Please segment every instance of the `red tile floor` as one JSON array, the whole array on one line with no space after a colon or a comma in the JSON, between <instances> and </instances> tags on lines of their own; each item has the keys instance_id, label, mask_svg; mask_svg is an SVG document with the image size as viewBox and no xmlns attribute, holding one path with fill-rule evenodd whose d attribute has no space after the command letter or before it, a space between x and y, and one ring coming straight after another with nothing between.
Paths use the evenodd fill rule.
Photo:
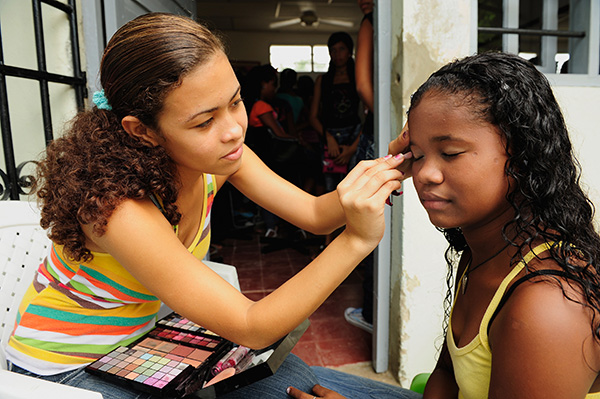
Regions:
<instances>
[{"instance_id":1,"label":"red tile floor","mask_svg":"<svg viewBox=\"0 0 600 399\"><path fill-rule=\"evenodd\" d=\"M310 365L334 367L371 360L371 334L349 324L344 320L344 311L348 306L360 307L362 302L362 268L360 265L333 293L319 309L309 318L311 325L292 351ZM267 244L261 243L262 231L250 227L246 234L232 234L245 237L233 238L231 234L219 241L216 253L212 254L211 259L233 265L237 268L241 289L246 296L256 301L271 292L309 263L319 250L314 238L306 242L307 255L292 248L284 248L265 254L260 250Z\"/></svg>"}]
</instances>

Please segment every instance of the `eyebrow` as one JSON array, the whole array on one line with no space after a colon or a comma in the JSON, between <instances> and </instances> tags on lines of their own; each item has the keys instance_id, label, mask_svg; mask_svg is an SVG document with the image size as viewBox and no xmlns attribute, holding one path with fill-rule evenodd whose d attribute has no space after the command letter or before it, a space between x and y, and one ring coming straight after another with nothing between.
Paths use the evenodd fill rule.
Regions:
<instances>
[{"instance_id":1,"label":"eyebrow","mask_svg":"<svg viewBox=\"0 0 600 399\"><path fill-rule=\"evenodd\" d=\"M437 136L432 138L432 141L435 142L456 141L461 141L459 142L465 141L464 139L460 138L450 135L444 135L440 136Z\"/></svg>"},{"instance_id":2,"label":"eyebrow","mask_svg":"<svg viewBox=\"0 0 600 399\"><path fill-rule=\"evenodd\" d=\"M455 136L449 135L439 135L441 136L436 136L430 139L431 142L440 143L450 141L464 142L465 140L461 138ZM413 141L409 139L409 146L414 145Z\"/></svg>"},{"instance_id":3,"label":"eyebrow","mask_svg":"<svg viewBox=\"0 0 600 399\"><path fill-rule=\"evenodd\" d=\"M185 123L189 123L190 122L200 115L208 113L211 113L219 109L219 106L200 111L192 115L188 118L186 119ZM238 86L236 90L229 100L228 102L230 102L240 93L241 89L241 85L239 86Z\"/></svg>"}]
</instances>

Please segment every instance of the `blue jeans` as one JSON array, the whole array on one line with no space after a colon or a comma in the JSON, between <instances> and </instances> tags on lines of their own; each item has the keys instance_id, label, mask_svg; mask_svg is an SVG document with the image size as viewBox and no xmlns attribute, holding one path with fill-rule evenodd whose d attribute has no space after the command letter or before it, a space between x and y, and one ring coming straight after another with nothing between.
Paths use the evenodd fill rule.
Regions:
<instances>
[{"instance_id":1,"label":"blue jeans","mask_svg":"<svg viewBox=\"0 0 600 399\"><path fill-rule=\"evenodd\" d=\"M357 163L363 160L368 160L375 159L376 157L374 138L372 135L368 135L362 134L359 140L356 153L356 159Z\"/></svg>"},{"instance_id":2,"label":"blue jeans","mask_svg":"<svg viewBox=\"0 0 600 399\"><path fill-rule=\"evenodd\" d=\"M293 385L307 392L318 382L310 367L295 355L290 354L282 364L274 375L220 397L224 399L289 399L286 390L288 386ZM40 376L29 372L15 365L10 365L11 371L63 384L102 393L104 399L154 399L158 397L131 389L112 383L79 369L51 376Z\"/></svg>"},{"instance_id":3,"label":"blue jeans","mask_svg":"<svg viewBox=\"0 0 600 399\"><path fill-rule=\"evenodd\" d=\"M349 399L422 399L422 395L418 393L403 388L357 376L322 367L311 367L320 384L326 388L333 390L345 397Z\"/></svg>"}]
</instances>

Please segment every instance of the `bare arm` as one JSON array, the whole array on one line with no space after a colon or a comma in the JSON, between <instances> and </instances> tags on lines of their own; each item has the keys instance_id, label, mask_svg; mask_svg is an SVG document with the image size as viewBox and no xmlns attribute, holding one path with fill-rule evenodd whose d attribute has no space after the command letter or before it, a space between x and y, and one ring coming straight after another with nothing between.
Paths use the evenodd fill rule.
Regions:
<instances>
[{"instance_id":1,"label":"bare arm","mask_svg":"<svg viewBox=\"0 0 600 399\"><path fill-rule=\"evenodd\" d=\"M271 129L276 136L284 138L295 138L295 137L285 132L285 131L280 124L274 117L272 112L268 112L257 116L264 125Z\"/></svg>"},{"instance_id":2,"label":"bare arm","mask_svg":"<svg viewBox=\"0 0 600 399\"><path fill-rule=\"evenodd\" d=\"M379 160L363 163L355 168L339 186L339 200L344 209L348 227L317 258L296 275L268 296L257 302L249 300L188 252L173 232L172 228L156 207L149 201L127 200L118 207L109 220L105 234L98 236L89 225L83 226L85 234L95 245L111 255L148 289L175 311L237 343L255 348L265 347L283 336L297 326L317 308L348 275L359 262L376 247L384 232L383 211L385 200L393 190L398 189L400 174L394 169L400 161L390 157L387 161Z\"/></svg>"},{"instance_id":3,"label":"bare arm","mask_svg":"<svg viewBox=\"0 0 600 399\"><path fill-rule=\"evenodd\" d=\"M374 99L373 76L373 27L371 23L368 19L364 19L361 24L358 35L356 54L356 61L355 76L358 95L369 111L374 112Z\"/></svg>"},{"instance_id":4,"label":"bare arm","mask_svg":"<svg viewBox=\"0 0 600 399\"><path fill-rule=\"evenodd\" d=\"M597 377L600 364L600 352L597 341L592 337L591 314L588 309L565 298L556 283L547 282L527 282L519 286L514 292L491 326L490 337L490 344L492 351L492 368L489 395L492 399L532 398L557 399L584 399ZM563 281L567 294L574 298L580 298L580 295Z\"/></svg>"},{"instance_id":5,"label":"bare arm","mask_svg":"<svg viewBox=\"0 0 600 399\"><path fill-rule=\"evenodd\" d=\"M444 341L443 348L435 368L428 380L425 389L423 399L456 399L458 396L458 387L455 380L453 367L447 346L446 341Z\"/></svg>"},{"instance_id":6,"label":"bare arm","mask_svg":"<svg viewBox=\"0 0 600 399\"><path fill-rule=\"evenodd\" d=\"M296 226L315 234L327 234L333 231L345 223L345 216L338 195L335 191L316 197L302 190L279 176L269 169L249 148L245 147L242 165L236 173L229 177L229 181L246 196L254 202Z\"/></svg>"},{"instance_id":7,"label":"bare arm","mask_svg":"<svg viewBox=\"0 0 600 399\"><path fill-rule=\"evenodd\" d=\"M312 102L310 106L310 110L309 121L311 126L323 137L324 133L324 129L319 118L321 97L322 75L317 77L315 82L313 98Z\"/></svg>"}]
</instances>

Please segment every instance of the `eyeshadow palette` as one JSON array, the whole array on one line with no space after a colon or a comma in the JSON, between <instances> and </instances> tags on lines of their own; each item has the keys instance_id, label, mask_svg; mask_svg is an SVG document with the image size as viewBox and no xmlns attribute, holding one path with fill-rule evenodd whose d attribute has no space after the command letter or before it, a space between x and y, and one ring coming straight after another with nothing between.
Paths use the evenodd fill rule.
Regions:
<instances>
[{"instance_id":1,"label":"eyeshadow palette","mask_svg":"<svg viewBox=\"0 0 600 399\"><path fill-rule=\"evenodd\" d=\"M233 343L175 313L172 313L157 322L157 326L143 337L126 347L119 347L86 367L86 371L119 384L128 386L157 396L180 397L190 395L201 398L214 398L219 395L232 391L273 374L293 347L308 326L308 320L277 343L261 350L251 350Z\"/></svg>"}]
</instances>

